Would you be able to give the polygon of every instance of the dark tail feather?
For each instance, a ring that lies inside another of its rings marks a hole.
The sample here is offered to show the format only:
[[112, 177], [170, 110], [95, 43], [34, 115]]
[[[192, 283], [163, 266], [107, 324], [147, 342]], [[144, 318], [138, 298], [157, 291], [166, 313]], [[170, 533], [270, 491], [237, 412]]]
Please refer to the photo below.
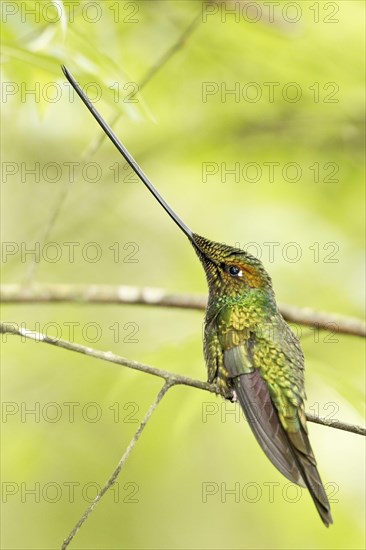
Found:
[[[303, 479], [309, 491], [320, 516], [324, 524], [328, 527], [333, 522], [331, 514], [329, 501], [316, 466], [316, 462], [312, 452], [309, 440], [305, 429], [301, 426], [300, 432], [292, 433], [286, 433], [300, 471]], [[304, 445], [306, 450], [304, 451]]]
[[303, 481], [293, 453], [285, 432], [281, 425], [278, 416], [277, 411], [272, 402], [267, 387], [258, 370], [253, 372], [236, 377], [233, 380], [236, 395], [248, 422], [258, 442], [269, 459], [281, 473], [294, 483], [305, 486], [305, 482]]
[[277, 410], [270, 397], [267, 385], [260, 375], [258, 369], [250, 373], [243, 374], [232, 379], [237, 397], [249, 424], [257, 440], [267, 456], [282, 474], [295, 483], [307, 487], [323, 522], [327, 527], [333, 523], [328, 499], [319, 475], [306, 431], [302, 426], [299, 432], [289, 433], [283, 428], [278, 416]]

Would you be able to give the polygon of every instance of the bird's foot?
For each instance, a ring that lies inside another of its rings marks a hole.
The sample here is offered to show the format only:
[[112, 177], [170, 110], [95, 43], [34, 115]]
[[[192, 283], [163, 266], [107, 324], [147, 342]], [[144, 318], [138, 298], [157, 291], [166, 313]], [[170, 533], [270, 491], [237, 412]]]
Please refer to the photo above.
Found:
[[215, 393], [218, 395], [222, 396], [223, 398], [232, 402], [236, 402], [236, 397], [235, 393], [232, 388], [224, 387], [218, 383], [214, 383]]

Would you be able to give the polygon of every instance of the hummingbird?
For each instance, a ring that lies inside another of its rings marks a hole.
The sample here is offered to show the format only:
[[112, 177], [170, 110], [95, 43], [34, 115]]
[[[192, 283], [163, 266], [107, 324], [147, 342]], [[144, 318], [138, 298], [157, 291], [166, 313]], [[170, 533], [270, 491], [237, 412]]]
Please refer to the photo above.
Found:
[[264, 452], [276, 468], [290, 481], [308, 489], [323, 522], [327, 527], [333, 523], [328, 499], [317, 468], [317, 464], [309, 441], [304, 403], [306, 398], [304, 386], [304, 356], [298, 339], [280, 313], [276, 301], [271, 279], [260, 260], [241, 249], [209, 240], [193, 232], [178, 216], [161, 195], [110, 127], [99, 113], [66, 67], [61, 66], [66, 78], [109, 138], [139, 178], [190, 241], [204, 269], [209, 291], [204, 330], [204, 357], [208, 372], [208, 382], [216, 384], [218, 391], [226, 398], [238, 401], [253, 433]]

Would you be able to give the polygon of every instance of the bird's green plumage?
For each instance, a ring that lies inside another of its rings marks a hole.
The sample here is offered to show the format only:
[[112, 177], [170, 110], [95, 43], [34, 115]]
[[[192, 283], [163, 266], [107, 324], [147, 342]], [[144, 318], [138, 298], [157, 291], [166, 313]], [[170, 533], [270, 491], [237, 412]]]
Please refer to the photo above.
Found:
[[67, 69], [63, 67], [64, 74], [104, 131], [141, 180], [168, 214], [190, 240], [204, 267], [209, 287], [209, 297], [205, 323], [204, 352], [210, 382], [216, 382], [225, 397], [236, 396], [258, 441], [266, 454], [276, 467], [293, 482], [307, 486], [323, 521], [327, 526], [332, 522], [329, 503], [317, 470], [307, 433], [304, 405], [304, 358], [298, 341], [278, 311], [270, 278], [259, 260], [239, 249], [210, 241], [193, 233], [169, 206], [103, 118]]
[[326, 526], [332, 522], [328, 500], [316, 467], [316, 462], [308, 439], [304, 406], [305, 395], [304, 384], [304, 357], [298, 340], [278, 310], [270, 278], [259, 260], [241, 250], [210, 241], [197, 235], [193, 235], [193, 245], [204, 267], [209, 287], [209, 297], [205, 321], [204, 352], [209, 382], [215, 382], [224, 395], [228, 396], [234, 392], [244, 411], [256, 437], [269, 458], [284, 475], [294, 482], [308, 487], [319, 512]]
[[[208, 278], [210, 292], [206, 316], [206, 325], [204, 345], [210, 380], [216, 380], [225, 390], [230, 383], [228, 375], [223, 363], [224, 352], [233, 348], [240, 348], [242, 372], [236, 371], [237, 375], [245, 373], [257, 368], [267, 384], [273, 401], [276, 405], [284, 428], [289, 429], [295, 424], [298, 429], [297, 412], [296, 408], [302, 406], [304, 398], [303, 355], [297, 339], [278, 311], [270, 279], [258, 260], [242, 251], [195, 237], [200, 245], [199, 257], [204, 245], [210, 255], [203, 256], [203, 262]], [[241, 277], [232, 278], [224, 272], [227, 265], [240, 265], [244, 263], [249, 265], [254, 269], [249, 273], [253, 287]], [[251, 353], [245, 352], [246, 344], [250, 347]]]

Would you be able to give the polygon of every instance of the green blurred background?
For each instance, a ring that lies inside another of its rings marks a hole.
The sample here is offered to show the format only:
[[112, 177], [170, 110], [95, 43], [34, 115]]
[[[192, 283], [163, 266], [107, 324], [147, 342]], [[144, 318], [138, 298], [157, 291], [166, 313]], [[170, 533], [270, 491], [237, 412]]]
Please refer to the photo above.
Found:
[[[78, 98], [72, 98], [59, 64], [64, 63], [91, 95], [100, 91], [96, 106], [110, 120], [119, 115], [113, 127], [170, 204], [190, 227], [211, 239], [248, 247], [258, 252], [271, 275], [279, 302], [363, 317], [364, 184], [364, 61], [362, 47], [364, 32], [364, 5], [363, 1], [238, 3], [219, 5], [189, 1], [117, 2], [59, 2], [2, 2], [2, 93], [3, 160], [2, 199], [3, 283], [121, 284], [164, 288], [170, 292], [206, 294], [205, 276], [188, 242], [123, 163], [109, 141], [87, 154], [102, 132]], [[172, 388], [157, 410], [119, 478], [117, 488], [107, 494], [74, 540], [72, 548], [178, 549], [364, 549], [364, 438], [311, 423], [308, 427], [322, 477], [331, 496], [334, 525], [325, 530], [306, 491], [298, 492], [271, 466], [233, 405], [192, 388]], [[94, 495], [110, 475], [162, 383], [150, 376], [49, 346], [9, 336], [3, 339], [2, 549], [57, 549]], [[206, 377], [202, 353], [202, 312], [148, 307], [52, 303], [3, 306], [2, 319], [19, 324], [199, 379]], [[320, 415], [363, 424], [364, 348], [361, 338], [302, 329], [302, 343], [306, 358], [307, 411]], [[125, 101], [155, 66], [156, 71], [131, 102]], [[24, 250], [40, 246], [39, 263]], [[66, 243], [76, 243], [73, 262]], [[94, 246], [95, 242], [102, 256], [93, 262]], [[196, 25], [179, 40], [196, 16]], [[238, 166], [240, 175], [224, 173]], [[78, 163], [71, 179], [70, 163]], [[275, 243], [272, 258], [267, 243]], [[240, 96], [224, 93], [235, 88]], [[76, 324], [71, 338], [70, 323]]]

